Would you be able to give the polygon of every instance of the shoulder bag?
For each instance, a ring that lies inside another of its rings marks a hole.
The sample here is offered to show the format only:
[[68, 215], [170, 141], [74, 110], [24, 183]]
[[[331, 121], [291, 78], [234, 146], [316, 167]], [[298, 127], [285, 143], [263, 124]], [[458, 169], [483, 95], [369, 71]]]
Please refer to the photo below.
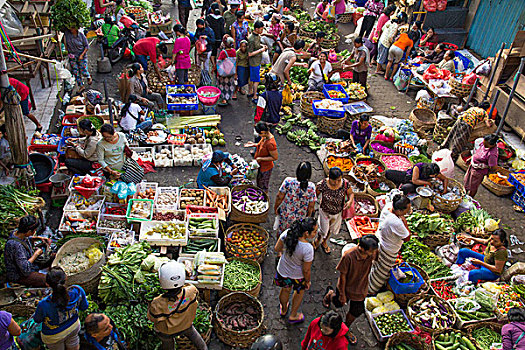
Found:
[[227, 50], [225, 50], [221, 51], [227, 54], [225, 58], [221, 60], [217, 60], [217, 72], [220, 77], [230, 77], [236, 74], [236, 57], [230, 57], [228, 54]]

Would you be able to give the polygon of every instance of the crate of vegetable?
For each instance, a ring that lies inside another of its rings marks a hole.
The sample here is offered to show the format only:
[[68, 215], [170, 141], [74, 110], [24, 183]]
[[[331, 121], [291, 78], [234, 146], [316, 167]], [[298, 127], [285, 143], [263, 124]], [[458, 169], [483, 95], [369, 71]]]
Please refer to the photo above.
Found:
[[180, 256], [194, 257], [196, 253], [204, 250], [210, 252], [219, 252], [221, 249], [221, 240], [218, 238], [189, 238], [187, 245], [182, 247], [181, 250]]
[[144, 162], [153, 162], [153, 147], [130, 147], [131, 150], [137, 154], [140, 159]]
[[360, 216], [367, 216], [371, 218], [376, 218], [379, 214], [379, 207], [377, 202], [375, 198], [369, 194], [361, 193], [354, 193], [355, 211], [355, 215]]
[[394, 334], [389, 338], [385, 347], [385, 350], [430, 350], [430, 346], [425, 342], [424, 338], [410, 332], [399, 332]]
[[380, 157], [381, 160], [385, 165], [387, 169], [392, 170], [405, 171], [411, 168], [412, 164], [407, 156], [403, 154], [390, 154], [386, 155], [386, 154]]
[[206, 206], [202, 206], [189, 205], [186, 209], [186, 215], [195, 214], [193, 213], [201, 214], [214, 213], [218, 213], [218, 210], [219, 209]]
[[269, 236], [267, 231], [263, 228], [257, 225], [245, 223], [246, 224], [237, 224], [229, 227], [225, 234], [225, 248], [227, 256], [244, 258], [257, 261], [260, 263], [264, 260], [267, 250]]
[[170, 111], [184, 111], [197, 110], [199, 105], [196, 92], [195, 94], [168, 94], [166, 97], [167, 109]]
[[125, 217], [127, 209], [127, 206], [123, 204], [117, 203], [105, 202], [102, 207], [100, 211], [101, 214], [114, 216], [118, 216]]
[[348, 103], [349, 98], [347, 93], [343, 87], [339, 84], [324, 84], [323, 89], [323, 93], [326, 98], [329, 99], [340, 101], [343, 103]]
[[449, 299], [448, 303], [452, 306], [457, 318], [457, 325], [459, 328], [463, 328], [469, 325], [482, 321], [489, 321], [496, 320], [496, 316], [494, 313], [494, 300], [491, 295], [480, 288], [470, 295], [466, 297], [460, 297], [453, 299]]
[[379, 220], [376, 218], [371, 219], [370, 217], [364, 216], [354, 216], [353, 218], [347, 221], [347, 227], [350, 233], [351, 238], [354, 239], [360, 238], [365, 235], [369, 234], [373, 234], [375, 235], [379, 226]]
[[120, 230], [118, 231], [114, 231], [109, 237], [106, 253], [108, 256], [115, 252], [116, 249], [125, 247], [132, 244], [136, 243], [135, 236], [135, 232], [132, 230]]
[[502, 337], [501, 330], [503, 325], [499, 323], [493, 322], [481, 322], [467, 326], [465, 330], [475, 346], [481, 350], [491, 350], [493, 344], [498, 344], [502, 343]]
[[130, 226], [125, 217], [126, 216], [117, 216], [102, 214], [100, 214], [98, 218], [97, 225], [96, 229], [98, 234], [104, 235], [108, 234], [109, 235], [116, 231], [120, 231], [125, 230], [130, 228]]
[[516, 293], [511, 285], [506, 284], [502, 284], [500, 287], [500, 291], [497, 298], [497, 306], [495, 311], [499, 321], [507, 321], [507, 314], [510, 308], [516, 307], [517, 308], [523, 308], [524, 306], [520, 294]]
[[437, 332], [432, 335], [432, 343], [435, 350], [448, 350], [457, 349], [476, 350], [476, 348], [466, 333], [455, 329], [448, 328]]
[[227, 215], [231, 210], [231, 192], [229, 187], [211, 187], [205, 188], [206, 194], [206, 202], [208, 207], [217, 208], [223, 210]]
[[262, 304], [255, 297], [243, 292], [233, 292], [222, 297], [219, 301], [215, 309], [213, 323], [215, 332], [218, 338], [224, 343], [235, 348], [249, 348], [254, 341], [261, 335], [263, 330], [264, 312]]
[[77, 211], [75, 210], [84, 211], [100, 211], [101, 207], [102, 207], [105, 200], [105, 196], [97, 195], [86, 198], [79, 193], [75, 191], [70, 194], [63, 208], [64, 211]]
[[64, 211], [58, 230], [63, 233], [96, 233], [96, 226], [99, 213], [98, 211]]
[[154, 202], [150, 199], [131, 199], [128, 204], [128, 208], [126, 213], [126, 217], [129, 222], [137, 222], [148, 221], [152, 219], [153, 213]]
[[155, 145], [153, 149], [153, 161], [155, 167], [171, 167], [174, 165], [173, 145]]
[[146, 241], [153, 246], [183, 246], [187, 244], [188, 237], [188, 233], [184, 222], [180, 221], [173, 221], [169, 222], [163, 221], [149, 221], [145, 222], [142, 222], [140, 226], [139, 237], [139, 241]]
[[155, 201], [155, 207], [159, 209], [176, 209], [179, 197], [178, 198], [179, 192], [179, 187], [159, 187], [157, 190], [157, 197]]
[[238, 222], [257, 223], [262, 223], [266, 222], [269, 210], [269, 202], [268, 195], [261, 189], [252, 185], [239, 185], [231, 189], [232, 205], [230, 216], [230, 220]]
[[380, 343], [385, 341], [394, 334], [400, 332], [413, 332], [414, 329], [410, 321], [407, 317], [404, 311], [400, 309], [401, 310], [393, 310], [378, 314], [373, 314], [367, 311], [366, 314], [370, 324], [373, 332], [379, 341]]
[[[345, 110], [341, 101], [334, 100], [329, 99], [325, 99], [321, 100], [312, 100], [312, 108], [315, 116], [322, 116], [332, 118], [341, 119], [345, 117]], [[344, 125], [344, 120], [342, 120], [342, 124], [341, 129]]]
[[201, 206], [205, 206], [205, 191], [202, 189], [188, 189], [182, 188], [179, 193], [179, 198], [178, 209], [186, 209], [190, 205]]
[[510, 184], [514, 185], [517, 191], [522, 194], [525, 194], [525, 170], [520, 170], [522, 171], [514, 172], [509, 174], [508, 180]]
[[187, 216], [187, 229], [190, 237], [194, 237], [201, 238], [206, 237], [217, 238], [219, 230], [219, 220], [217, 214], [191, 214]]
[[185, 210], [167, 209], [155, 208], [154, 211], [153, 217], [152, 219], [156, 221], [181, 221], [185, 222], [186, 214]]
[[221, 296], [237, 291], [245, 292], [255, 297], [259, 296], [262, 283], [262, 275], [261, 268], [258, 262], [253, 260], [233, 257], [235, 258], [229, 258], [227, 263], [224, 268], [224, 273], [223, 290], [218, 294]]
[[451, 235], [454, 233], [454, 229], [453, 220], [447, 215], [440, 215], [439, 213], [425, 214], [417, 212], [414, 212], [406, 218], [410, 231], [417, 234], [417, 236], [421, 241], [432, 249], [449, 243]]
[[154, 182], [147, 182], [143, 181], [136, 185], [137, 190], [134, 196], [134, 198], [139, 199], [150, 199], [156, 202], [156, 199], [158, 191], [158, 183]]
[[433, 333], [438, 330], [453, 327], [456, 321], [456, 317], [453, 308], [444, 300], [435, 296], [423, 295], [419, 295], [409, 301], [407, 307], [407, 315], [410, 321], [416, 326], [429, 333]]

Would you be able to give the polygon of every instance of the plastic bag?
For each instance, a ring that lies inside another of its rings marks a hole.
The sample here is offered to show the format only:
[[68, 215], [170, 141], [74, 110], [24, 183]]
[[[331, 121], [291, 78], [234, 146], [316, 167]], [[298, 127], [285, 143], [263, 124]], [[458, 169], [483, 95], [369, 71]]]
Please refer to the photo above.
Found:
[[276, 215], [274, 220], [273, 229], [275, 231], [277, 231], [279, 227], [280, 223], [280, 215]]
[[283, 105], [288, 105], [293, 103], [293, 100], [291, 90], [289, 85], [286, 85], [282, 93], [283, 99], [282, 101]]
[[390, 302], [394, 300], [394, 294], [390, 291], [385, 291], [387, 292], [382, 292], [377, 294], [377, 297], [381, 302], [386, 303]]
[[365, 301], [365, 306], [368, 311], [371, 311], [378, 307], [382, 306], [384, 304], [376, 297], [367, 297]]
[[491, 63], [489, 59], [487, 59], [483, 61], [474, 69], [474, 71], [477, 75], [488, 76], [489, 76], [492, 68]]
[[465, 312], [470, 313], [478, 311], [481, 307], [476, 301], [470, 298], [459, 298], [455, 300], [454, 299], [455, 308], [458, 310]]
[[408, 88], [408, 84], [411, 75], [410, 70], [403, 69], [399, 69], [394, 78], [394, 84], [396, 87], [398, 91], [404, 91]]
[[392, 311], [401, 309], [400, 305], [396, 302], [395, 301], [391, 301], [391, 302], [383, 304], [383, 308], [387, 310], [388, 311]]
[[440, 172], [445, 176], [450, 178], [454, 178], [454, 162], [451, 155], [453, 153], [448, 149], [442, 149], [437, 151], [432, 154], [432, 162], [437, 164], [440, 168]]
[[476, 79], [477, 79], [477, 75], [475, 73], [471, 73], [466, 75], [465, 75], [463, 79], [462, 78], [462, 83], [465, 84], [473, 85]]

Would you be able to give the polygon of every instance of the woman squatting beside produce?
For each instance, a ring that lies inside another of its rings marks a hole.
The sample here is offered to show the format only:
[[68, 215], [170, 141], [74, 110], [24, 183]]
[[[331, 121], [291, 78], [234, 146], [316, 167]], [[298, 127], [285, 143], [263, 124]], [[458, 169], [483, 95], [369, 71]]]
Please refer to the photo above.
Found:
[[[349, 331], [348, 327], [344, 324], [340, 315], [334, 311], [328, 311], [323, 315], [313, 320], [310, 324], [304, 339], [301, 344], [301, 350], [314, 349], [345, 350], [349, 348], [349, 342], [347, 338], [347, 334]], [[322, 346], [322, 348], [317, 347], [316, 343]]]
[[471, 197], [474, 197], [485, 176], [488, 174], [490, 170], [495, 170], [498, 162], [498, 148], [496, 147], [498, 139], [497, 135], [491, 134], [485, 136], [482, 143], [475, 151], [471, 159], [471, 161], [464, 178], [465, 189]]
[[162, 343], [162, 350], [173, 350], [175, 346], [175, 337], [179, 335], [184, 335], [191, 341], [198, 350], [208, 350], [207, 346], [202, 337], [197, 331], [193, 325], [198, 305], [198, 291], [196, 287], [191, 284], [185, 284], [186, 276], [184, 265], [175, 261], [170, 261], [162, 265], [159, 270], [159, 279], [161, 287], [167, 292], [153, 299], [148, 309], [148, 319], [154, 323], [154, 328], [158, 335]]
[[93, 163], [97, 161], [98, 157], [96, 151], [97, 144], [101, 138], [100, 134], [89, 119], [82, 119], [78, 124], [78, 130], [80, 135], [85, 137], [78, 139], [70, 138], [66, 140], [67, 146], [76, 152], [79, 157], [78, 159], [68, 158], [65, 160], [65, 164], [68, 169], [75, 174], [84, 175], [93, 170]]
[[503, 229], [496, 229], [491, 235], [490, 239], [483, 239], [472, 237], [467, 238], [475, 241], [473, 242], [487, 245], [484, 254], [481, 254], [465, 248], [460, 249], [457, 257], [456, 264], [460, 265], [464, 264], [467, 258], [470, 258], [470, 262], [477, 268], [469, 271], [468, 278], [470, 282], [477, 284], [479, 280], [487, 280], [491, 281], [499, 278], [503, 270], [508, 259], [508, 252], [507, 248], [508, 244], [506, 233]]
[[[326, 294], [323, 299], [323, 306], [327, 308], [333, 303], [335, 307], [340, 308], [349, 302], [349, 310], [346, 316], [346, 325], [350, 326], [357, 317], [364, 313], [365, 309], [364, 301], [368, 293], [368, 280], [373, 261], [377, 258], [377, 254], [379, 243], [378, 237], [371, 235], [364, 235], [359, 241], [358, 246], [353, 247], [345, 252], [336, 268], [340, 274], [335, 292], [331, 286], [328, 286]], [[350, 337], [350, 343], [354, 345], [358, 341], [352, 334]]]
[[385, 175], [386, 178], [398, 186], [400, 185], [400, 190], [406, 195], [416, 192], [417, 187], [424, 186], [432, 186], [431, 180], [436, 178], [442, 181], [444, 190], [445, 192], [448, 187], [448, 179], [440, 173], [439, 165], [435, 163], [428, 163], [420, 162], [410, 169], [406, 171], [392, 170], [386, 170]]
[[525, 350], [525, 313], [523, 309], [517, 308], [511, 308], [507, 315], [510, 323], [503, 325], [501, 332], [502, 338], [502, 350]]
[[298, 312], [304, 296], [304, 291], [309, 289], [311, 284], [311, 267], [314, 256], [314, 250], [308, 239], [315, 237], [317, 230], [317, 222], [312, 218], [307, 218], [300, 221], [295, 221], [290, 228], [281, 234], [274, 248], [277, 254], [282, 254], [279, 260], [274, 281], [277, 286], [281, 288], [279, 296], [280, 304], [280, 316], [284, 318], [288, 312], [289, 306], [289, 298], [293, 288], [293, 292], [291, 311], [288, 320], [290, 324], [300, 323], [305, 320], [304, 314]]
[[66, 288], [66, 275], [63, 269], [59, 267], [52, 267], [46, 276], [46, 284], [52, 288], [52, 294], [46, 297], [39, 302], [33, 318], [36, 323], [42, 323], [42, 328], [41, 337], [43, 342], [49, 350], [78, 350], [80, 342], [79, 333], [81, 327], [78, 312], [87, 310], [89, 304], [85, 292], [82, 287], [76, 285]]
[[49, 238], [35, 236], [36, 231], [39, 226], [37, 219], [33, 216], [28, 215], [20, 219], [17, 230], [14, 231], [12, 235], [7, 241], [5, 245], [4, 256], [6, 267], [6, 278], [8, 282], [17, 283], [25, 286], [41, 288], [46, 286], [46, 275], [39, 272], [45, 266], [40, 266], [35, 262], [38, 257], [43, 254], [43, 250], [40, 248], [33, 250], [31, 241], [38, 240], [43, 240], [50, 244], [51, 242]]
[[329, 172], [329, 176], [318, 183], [316, 187], [316, 195], [319, 199], [321, 195], [321, 202], [319, 212], [319, 234], [314, 243], [314, 249], [317, 249], [320, 244], [325, 254], [330, 254], [331, 250], [327, 243], [331, 234], [338, 235], [340, 230], [342, 222], [342, 216], [343, 210], [348, 210], [352, 207], [354, 200], [354, 193], [348, 181], [343, 178], [343, 174], [340, 168], [336, 167], [332, 167]]
[[[196, 180], [198, 188], [202, 189], [206, 187], [215, 186], [225, 186], [229, 184], [231, 180], [233, 175], [237, 174], [238, 170], [236, 166], [232, 162], [229, 158], [229, 154], [221, 151], [217, 150], [213, 152], [211, 159], [206, 160], [203, 164], [199, 172]], [[233, 167], [231, 174], [225, 174], [222, 165], [224, 161]]]
[[146, 77], [144, 74], [145, 70], [141, 64], [137, 63], [133, 63], [128, 73], [129, 80], [130, 86], [130, 93], [138, 97], [138, 103], [151, 109], [161, 109], [165, 108], [165, 101], [160, 93], [155, 93], [150, 90]]
[[390, 275], [390, 271], [394, 265], [398, 254], [401, 249], [403, 242], [407, 242], [411, 236], [405, 216], [411, 211], [411, 204], [409, 199], [403, 195], [395, 194], [391, 202], [382, 209], [378, 231], [376, 235], [379, 239], [379, 251], [378, 258], [373, 264], [369, 279], [369, 294], [375, 294], [384, 286]]

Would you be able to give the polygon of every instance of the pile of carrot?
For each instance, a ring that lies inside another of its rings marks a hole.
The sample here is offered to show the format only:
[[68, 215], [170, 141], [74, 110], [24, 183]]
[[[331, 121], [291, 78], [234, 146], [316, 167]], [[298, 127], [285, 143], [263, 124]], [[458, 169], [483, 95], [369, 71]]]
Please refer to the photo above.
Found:
[[229, 203], [229, 198], [228, 194], [218, 194], [208, 188], [205, 187], [206, 193], [206, 206], [215, 208], [219, 208], [225, 211], [228, 211]]
[[356, 216], [353, 218], [355, 225], [355, 227], [358, 233], [362, 236], [369, 234], [375, 234], [378, 228], [379, 224], [379, 223], [375, 221], [371, 221], [369, 217], [363, 216]]

